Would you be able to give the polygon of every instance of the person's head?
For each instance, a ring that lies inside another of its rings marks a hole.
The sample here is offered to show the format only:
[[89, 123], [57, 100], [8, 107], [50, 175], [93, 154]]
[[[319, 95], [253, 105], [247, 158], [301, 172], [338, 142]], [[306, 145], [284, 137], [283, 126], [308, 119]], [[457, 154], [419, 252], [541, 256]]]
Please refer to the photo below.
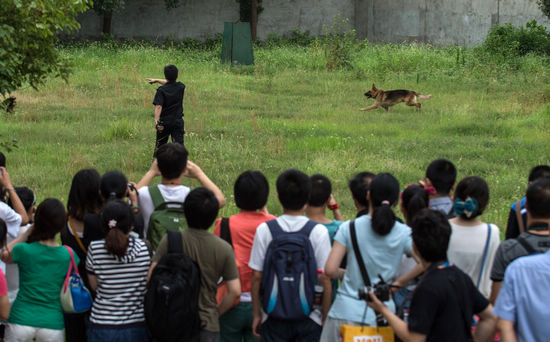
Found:
[[249, 170], [244, 172], [239, 175], [234, 185], [234, 196], [237, 208], [246, 211], [255, 211], [260, 209], [266, 205], [269, 193], [269, 185], [265, 176], [259, 171], [253, 171]]
[[59, 200], [53, 198], [49, 198], [42, 201], [38, 206], [36, 211], [33, 230], [28, 238], [27, 242], [43, 241], [52, 239], [65, 227], [67, 220], [66, 212], [64, 206]]
[[388, 234], [391, 230], [395, 222], [396, 218], [392, 208], [393, 205], [397, 203], [399, 196], [399, 182], [394, 176], [388, 173], [380, 173], [373, 178], [369, 186], [368, 195], [372, 209], [372, 229], [378, 234], [383, 236]]
[[219, 204], [218, 200], [212, 191], [204, 187], [200, 187], [194, 189], [189, 193], [184, 202], [184, 213], [189, 227], [191, 228], [207, 230], [212, 225], [218, 214], [219, 208]]
[[456, 187], [454, 195], [454, 206], [455, 214], [466, 220], [474, 219], [482, 214], [489, 202], [489, 188], [486, 182], [483, 178], [476, 176], [470, 176], [461, 180]]
[[306, 174], [296, 169], [289, 169], [280, 174], [276, 182], [276, 186], [279, 200], [283, 208], [287, 210], [291, 210], [295, 211], [303, 209], [307, 203], [311, 192], [311, 180]]
[[7, 236], [7, 226], [4, 220], [0, 218], [0, 247], [2, 247], [6, 246]]
[[550, 178], [550, 166], [546, 165], [540, 165], [533, 167], [530, 171], [528, 179], [529, 183], [531, 183], [541, 178]]
[[411, 234], [414, 246], [422, 259], [428, 262], [439, 262], [447, 260], [447, 251], [451, 234], [451, 227], [446, 217], [439, 211], [426, 208], [420, 211], [413, 219], [411, 227]]
[[[29, 219], [29, 221], [31, 224], [34, 220], [36, 198], [33, 192], [29, 188], [25, 187], [15, 187], [14, 189], [22, 203]], [[8, 205], [13, 208], [13, 204], [10, 197]]]
[[444, 159], [436, 159], [430, 163], [426, 171], [426, 177], [439, 195], [448, 195], [451, 191], [456, 181], [457, 172], [455, 166], [451, 161]]
[[122, 199], [126, 194], [128, 187], [128, 181], [125, 175], [118, 171], [109, 171], [102, 176], [100, 182], [100, 192], [102, 196], [105, 200], [116, 199]]
[[185, 169], [187, 164], [188, 158], [188, 152], [184, 146], [178, 143], [169, 143], [161, 146], [156, 152], [157, 164], [162, 177], [166, 179], [175, 179], [181, 176]]
[[101, 207], [102, 203], [99, 191], [100, 183], [100, 174], [94, 169], [84, 169], [77, 172], [73, 178], [68, 198], [67, 207], [68, 215], [74, 219], [82, 221], [87, 214], [92, 213], [97, 213]]
[[367, 208], [369, 207], [369, 203], [367, 199], [367, 192], [369, 188], [369, 185], [372, 179], [375, 175], [370, 172], [360, 172], [353, 177], [349, 182], [349, 188], [352, 194], [353, 199], [357, 204]]
[[164, 67], [164, 71], [165, 79], [170, 82], [175, 82], [178, 77], [178, 70], [176, 66], [174, 65], [168, 65]]
[[134, 225], [134, 217], [130, 206], [121, 200], [115, 199], [106, 203], [101, 212], [101, 226], [106, 233], [105, 242], [105, 247], [108, 252], [120, 258], [125, 257], [129, 242], [129, 234]]
[[534, 219], [543, 219], [547, 220], [550, 219], [550, 178], [540, 178], [529, 185], [526, 194], [526, 203], [527, 211], [530, 217]]
[[308, 202], [308, 205], [312, 207], [322, 207], [328, 202], [329, 198], [332, 193], [332, 188], [331, 181], [325, 176], [321, 174], [316, 174], [310, 177], [311, 183], [311, 191]]
[[415, 215], [423, 209], [427, 208], [429, 205], [429, 193], [425, 189], [418, 185], [412, 184], [404, 189], [401, 195], [401, 210], [408, 225], [411, 223]]
[[0, 153], [0, 167], [6, 167], [6, 160], [5, 156], [1, 151]]

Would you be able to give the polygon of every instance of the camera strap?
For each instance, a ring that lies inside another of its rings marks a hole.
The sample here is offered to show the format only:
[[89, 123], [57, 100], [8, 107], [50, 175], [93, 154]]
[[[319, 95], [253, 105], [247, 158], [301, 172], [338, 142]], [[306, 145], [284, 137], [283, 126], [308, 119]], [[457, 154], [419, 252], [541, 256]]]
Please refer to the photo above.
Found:
[[365, 286], [370, 287], [371, 285], [370, 279], [360, 251], [358, 245], [355, 224], [353, 219], [351, 222], [350, 220], [350, 231], [351, 239], [355, 256], [358, 263], [359, 267]]

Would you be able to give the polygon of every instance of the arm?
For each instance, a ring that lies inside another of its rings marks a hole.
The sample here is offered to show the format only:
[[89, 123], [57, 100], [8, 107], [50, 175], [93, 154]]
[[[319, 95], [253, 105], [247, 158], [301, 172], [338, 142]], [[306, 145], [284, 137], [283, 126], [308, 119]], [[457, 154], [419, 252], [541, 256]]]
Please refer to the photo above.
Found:
[[158, 83], [162, 85], [166, 84], [167, 82], [167, 80], [165, 79], [146, 78], [147, 82], [150, 84]]
[[8, 192], [14, 211], [18, 213], [21, 217], [21, 225], [23, 226], [27, 224], [29, 220], [25, 209], [14, 188], [12, 184], [8, 173], [5, 167], [0, 167], [0, 186], [6, 188]]
[[490, 303], [494, 305], [495, 302], [498, 297], [498, 295], [502, 286], [502, 282], [500, 281], [493, 281], [491, 286], [491, 290], [489, 300]]
[[93, 274], [88, 273], [88, 278], [90, 287], [94, 292], [96, 291], [98, 286], [97, 277]]
[[493, 309], [492, 305], [490, 303], [482, 312], [478, 314], [480, 319], [476, 327], [474, 335], [474, 341], [479, 342], [489, 342], [493, 341], [497, 321], [497, 317], [492, 313]]
[[251, 283], [252, 309], [253, 313], [252, 334], [257, 338], [261, 338], [258, 330], [261, 324], [261, 310], [260, 295], [259, 293], [261, 280], [262, 276], [262, 272], [260, 271], [253, 270], [252, 278]]
[[160, 117], [160, 115], [162, 111], [162, 106], [160, 105], [155, 105], [155, 106], [154, 118], [155, 124], [158, 124]]
[[147, 275], [147, 282], [149, 282], [153, 271], [156, 266], [157, 266], [158, 262], [152, 261], [154, 262], [152, 262]]
[[498, 321], [497, 326], [500, 333], [501, 341], [502, 342], [517, 342], [517, 338], [514, 326], [514, 322], [499, 318]]
[[241, 286], [239, 278], [234, 279], [225, 282], [227, 288], [227, 292], [218, 306], [218, 316], [221, 316], [231, 308], [241, 293]]
[[343, 218], [343, 217], [338, 207], [334, 208], [336, 209], [331, 209], [331, 206], [336, 205], [337, 207], [337, 203], [333, 195], [331, 194], [328, 201], [328, 205], [329, 209], [333, 212], [333, 216], [335, 220], [340, 221], [344, 221]]
[[10, 308], [10, 304], [9, 299], [7, 294], [0, 297], [0, 319], [5, 320], [6, 320], [9, 318]]
[[346, 270], [340, 269], [341, 262], [343, 258], [346, 253], [346, 247], [337, 241], [334, 241], [333, 246], [330, 253], [325, 266], [325, 273], [329, 278], [334, 279], [342, 279]]
[[393, 286], [391, 290], [396, 292], [399, 288], [404, 287], [408, 284], [409, 281], [417, 277], [423, 273], [424, 269], [421, 264], [417, 264], [412, 270], [405, 274], [395, 281], [392, 285]]
[[152, 163], [151, 167], [150, 168], [142, 178], [139, 182], [136, 187], [138, 190], [143, 187], [149, 185], [153, 178], [154, 178], [161, 175], [159, 170], [158, 167], [156, 158], [155, 158]]
[[332, 286], [330, 278], [323, 274], [321, 277], [323, 287], [322, 304], [321, 309], [322, 307], [322, 315], [323, 325], [328, 315], [328, 313], [330, 309], [332, 302]]
[[218, 200], [220, 209], [225, 205], [226, 201], [225, 197], [221, 191], [209, 178], [200, 168], [199, 166], [192, 162], [188, 160], [184, 175], [185, 176], [191, 178], [197, 179], [202, 186], [212, 191]]

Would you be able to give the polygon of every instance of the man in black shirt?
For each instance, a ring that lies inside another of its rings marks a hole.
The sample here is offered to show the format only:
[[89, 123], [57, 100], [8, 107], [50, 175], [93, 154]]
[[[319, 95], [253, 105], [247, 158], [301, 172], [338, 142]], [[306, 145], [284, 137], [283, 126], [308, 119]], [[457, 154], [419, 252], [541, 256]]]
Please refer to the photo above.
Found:
[[157, 83], [161, 84], [157, 91], [153, 101], [155, 108], [155, 112], [154, 116], [156, 131], [157, 129], [156, 138], [155, 153], [160, 146], [167, 143], [170, 135], [172, 138], [172, 142], [183, 144], [184, 126], [183, 115], [183, 100], [185, 88], [184, 84], [180, 82], [176, 82], [178, 75], [178, 70], [176, 66], [172, 65], [167, 65], [164, 69], [165, 79], [156, 79], [148, 78], [147, 81], [151, 84]]
[[[468, 275], [447, 261], [447, 250], [451, 232], [451, 228], [445, 216], [439, 211], [424, 209], [413, 219], [412, 230], [413, 248], [420, 259], [420, 263], [426, 270], [413, 295], [408, 318], [408, 323], [402, 320], [391, 311], [371, 292], [369, 297], [373, 300], [367, 304], [381, 313], [392, 327], [398, 337], [405, 341], [473, 341], [492, 341], [496, 325], [496, 318], [492, 313], [492, 307], [487, 300], [477, 289]], [[479, 319], [473, 337], [471, 331], [473, 314], [479, 315]]]

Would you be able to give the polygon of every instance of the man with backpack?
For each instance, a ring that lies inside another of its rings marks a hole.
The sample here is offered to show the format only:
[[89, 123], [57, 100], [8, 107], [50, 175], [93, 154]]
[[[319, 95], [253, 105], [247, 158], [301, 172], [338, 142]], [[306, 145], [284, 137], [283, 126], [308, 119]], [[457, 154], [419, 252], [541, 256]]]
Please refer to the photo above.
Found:
[[501, 243], [495, 255], [490, 277], [493, 282], [491, 289], [490, 301], [494, 303], [497, 298], [504, 279], [505, 271], [510, 264], [516, 259], [527, 255], [544, 253], [550, 249], [550, 237], [549, 233], [550, 215], [550, 179], [546, 178], [542, 178], [530, 184], [527, 191], [525, 205], [527, 212], [527, 231], [521, 234], [517, 238], [507, 240]]
[[[318, 275], [317, 270], [323, 270], [331, 248], [327, 229], [321, 224], [315, 223], [303, 215], [311, 190], [311, 182], [308, 176], [299, 170], [291, 169], [283, 172], [278, 178], [276, 184], [279, 200], [283, 208], [283, 215], [274, 220], [259, 225], [253, 243], [249, 265], [253, 270], [251, 290], [253, 314], [253, 332], [256, 337], [261, 337], [263, 341], [319, 341], [322, 326], [313, 320], [320, 321], [313, 309], [313, 301], [315, 294], [315, 285], [319, 280], [325, 290], [322, 305], [322, 321], [326, 316], [331, 303], [330, 280], [323, 275]], [[262, 323], [262, 312], [268, 316]]]
[[[181, 230], [184, 226], [185, 219], [183, 213], [182, 205], [191, 189], [181, 184], [183, 177], [187, 177], [197, 179], [203, 187], [210, 189], [215, 195], [221, 209], [225, 204], [225, 198], [220, 190], [197, 165], [188, 160], [188, 152], [183, 145], [176, 143], [171, 143], [160, 146], [157, 151], [157, 155], [150, 168], [137, 185], [139, 196], [140, 209], [144, 222], [144, 233], [155, 249], [166, 230]], [[161, 175], [161, 184], [148, 186], [154, 177]], [[158, 211], [158, 215], [151, 215]]]
[[[170, 231], [161, 241], [154, 256], [149, 273], [150, 281], [145, 300], [145, 307], [147, 322], [154, 339], [165, 342], [197, 341], [204, 342], [219, 342], [219, 316], [231, 308], [241, 293], [241, 288], [233, 251], [229, 244], [208, 231], [217, 216], [219, 208], [218, 200], [212, 191], [203, 187], [191, 190], [184, 203], [184, 211], [189, 228], [178, 233]], [[216, 294], [220, 277], [225, 281], [227, 292], [221, 302], [217, 305]], [[197, 315], [200, 323], [196, 325]], [[174, 258], [174, 253], [178, 253]]]

